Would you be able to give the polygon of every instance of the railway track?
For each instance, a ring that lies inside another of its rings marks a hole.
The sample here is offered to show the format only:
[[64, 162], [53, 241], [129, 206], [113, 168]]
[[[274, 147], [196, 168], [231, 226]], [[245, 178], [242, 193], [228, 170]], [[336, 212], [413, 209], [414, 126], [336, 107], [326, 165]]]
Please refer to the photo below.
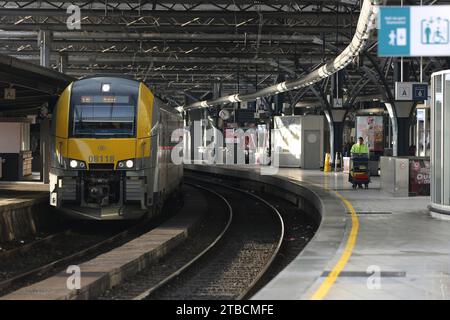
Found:
[[8, 258], [0, 261], [0, 296], [27, 284], [36, 281], [61, 269], [65, 266], [87, 259], [96, 255], [125, 240], [137, 232], [136, 228], [133, 227], [112, 235], [89, 235], [68, 231], [53, 235], [22, 248], [18, 248], [16, 252], [9, 253]]
[[15, 258], [22, 254], [26, 254], [27, 252], [31, 252], [32, 250], [40, 245], [46, 244], [64, 237], [65, 236], [72, 232], [70, 229], [54, 233], [43, 237], [20, 246], [18, 246], [8, 250], [0, 252], [0, 261], [7, 259]]
[[[248, 298], [254, 294], [272, 279], [299, 255], [314, 235], [319, 225], [317, 221], [313, 219], [311, 214], [309, 215], [305, 212], [299, 209], [298, 205], [292, 198], [294, 194], [286, 194], [285, 190], [275, 188], [272, 192], [266, 192], [266, 185], [243, 179], [237, 179], [213, 174], [209, 174], [185, 171], [185, 175], [189, 176], [193, 174], [195, 178], [204, 181], [212, 181], [217, 184], [230, 186], [246, 190], [263, 198], [279, 210], [285, 225], [285, 233], [282, 245], [277, 256], [271, 265], [253, 288], [248, 292]], [[284, 199], [286, 195], [291, 201]]]
[[[192, 177], [188, 175], [189, 187], [202, 190], [202, 203], [206, 199], [208, 213], [189, 235], [186, 240], [141, 272], [103, 294], [99, 299], [133, 299], [137, 300], [150, 299], [239, 299], [248, 298], [280, 271], [290, 260], [298, 254], [313, 234], [313, 228], [304, 221], [294, 205], [289, 206], [278, 197], [243, 189], [239, 182], [208, 176], [198, 176]], [[144, 227], [141, 225], [107, 235], [96, 235], [97, 239], [87, 237], [71, 230], [60, 232], [21, 247], [0, 253], [0, 296], [26, 285], [35, 282], [61, 270], [68, 265], [88, 260], [121, 244], [142, 233]], [[31, 265], [24, 262], [32, 255], [39, 258]], [[298, 233], [306, 237], [299, 239]]]
[[191, 184], [187, 184], [200, 190], [204, 193], [208, 208], [209, 215], [203, 219], [199, 225], [193, 232], [194, 236], [189, 237], [184, 243], [167, 254], [162, 260], [141, 272], [121, 285], [111, 290], [104, 293], [99, 299], [104, 300], [117, 299], [124, 300], [140, 300], [170, 281], [182, 273], [203, 256], [221, 240], [230, 226], [233, 219], [233, 211], [231, 206], [227, 200], [219, 194], [213, 191], [196, 184]]
[[[90, 259], [115, 247], [119, 246], [152, 229], [172, 216], [173, 214], [162, 215], [152, 221], [142, 220], [137, 222], [90, 224], [81, 223], [81, 225], [71, 229], [49, 235], [43, 238], [20, 247], [8, 250], [0, 253], [0, 296], [4, 295], [28, 284], [36, 282], [54, 274], [71, 264], [77, 264]], [[167, 210], [175, 209], [173, 204]]]
[[[104, 294], [100, 299], [243, 299], [252, 290], [273, 262], [280, 248], [284, 235], [284, 223], [277, 209], [260, 197], [244, 190], [228, 186], [200, 180], [195, 180], [195, 185], [212, 194], [228, 208], [228, 217], [234, 217], [224, 224], [224, 212], [221, 213], [216, 203], [211, 203], [210, 215], [206, 220], [203, 226], [186, 243], [175, 250], [159, 263], [145, 270], [124, 284]], [[223, 228], [218, 228], [217, 224], [218, 218]]]

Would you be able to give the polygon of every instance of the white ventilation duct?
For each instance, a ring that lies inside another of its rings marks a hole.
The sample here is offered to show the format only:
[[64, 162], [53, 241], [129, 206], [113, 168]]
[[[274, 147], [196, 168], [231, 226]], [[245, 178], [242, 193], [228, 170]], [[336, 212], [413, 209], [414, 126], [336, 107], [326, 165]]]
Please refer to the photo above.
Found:
[[301, 78], [280, 83], [249, 94], [234, 94], [207, 101], [201, 101], [185, 106], [185, 109], [210, 107], [216, 105], [227, 104], [231, 102], [252, 101], [264, 97], [309, 86], [326, 78], [345, 67], [355, 59], [362, 50], [370, 36], [372, 30], [376, 28], [376, 22], [378, 14], [378, 8], [379, 0], [364, 0], [363, 4], [354, 36], [349, 45], [335, 59], [313, 71]]

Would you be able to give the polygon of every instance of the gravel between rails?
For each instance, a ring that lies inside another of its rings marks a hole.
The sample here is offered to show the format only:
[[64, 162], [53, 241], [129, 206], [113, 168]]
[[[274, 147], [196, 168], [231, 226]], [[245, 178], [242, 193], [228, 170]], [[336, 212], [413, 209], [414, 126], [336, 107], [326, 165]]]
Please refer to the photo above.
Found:
[[[280, 228], [275, 227], [280, 223], [277, 216], [267, 205], [245, 193], [239, 192], [215, 185], [210, 184], [208, 187], [218, 192], [232, 204], [234, 218], [229, 230], [222, 240], [214, 249], [185, 272], [175, 279], [153, 293], [146, 299], [189, 299], [196, 300], [213, 299], [217, 300], [230, 299], [236, 299], [251, 286], [254, 280], [266, 266], [276, 249], [280, 235]], [[201, 182], [204, 186], [208, 184]]]
[[276, 207], [282, 216], [285, 223], [285, 234], [282, 245], [278, 254], [273, 263], [254, 288], [249, 293], [246, 297], [250, 297], [263, 287], [287, 266], [291, 262], [299, 255], [313, 237], [318, 227], [317, 223], [312, 218], [288, 201], [267, 193], [258, 193], [259, 196], [263, 197], [269, 202]]
[[244, 187], [240, 185], [240, 180], [232, 179], [228, 179], [224, 177], [194, 173], [187, 173], [187, 177], [191, 176], [202, 181], [209, 181], [220, 184], [227, 185], [238, 188], [244, 189], [263, 198], [273, 205], [279, 212], [284, 220], [285, 228], [285, 233], [282, 245], [274, 261], [255, 286], [246, 294], [244, 298], [249, 298], [269, 282], [300, 254], [312, 238], [317, 230], [318, 226], [317, 222], [309, 215], [304, 212], [292, 203], [282, 198], [266, 192], [261, 191], [261, 188], [255, 186], [258, 191]]
[[210, 245], [221, 233], [228, 223], [229, 215], [227, 207], [213, 194], [202, 191], [207, 202], [208, 208], [208, 213], [202, 220], [197, 228], [193, 230], [192, 235], [190, 235], [186, 241], [174, 249], [155, 264], [139, 273], [122, 284], [106, 292], [97, 299], [102, 300], [127, 300], [134, 299], [150, 288], [152, 288], [187, 264]]

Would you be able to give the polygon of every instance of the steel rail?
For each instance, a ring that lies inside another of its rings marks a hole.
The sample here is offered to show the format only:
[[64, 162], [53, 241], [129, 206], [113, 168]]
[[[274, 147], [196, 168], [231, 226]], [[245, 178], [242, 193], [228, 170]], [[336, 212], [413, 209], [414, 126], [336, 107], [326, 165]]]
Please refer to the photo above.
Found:
[[228, 230], [232, 222], [233, 218], [233, 210], [231, 204], [223, 196], [216, 192], [208, 189], [199, 185], [185, 182], [185, 184], [190, 185], [199, 189], [212, 193], [224, 202], [228, 208], [229, 215], [227, 223], [224, 228], [218, 236], [203, 250], [188, 262], [176, 271], [171, 274], [155, 285], [136, 296], [133, 300], [142, 300], [157, 290], [170, 281], [178, 276], [186, 270], [207, 253], [221, 240]]

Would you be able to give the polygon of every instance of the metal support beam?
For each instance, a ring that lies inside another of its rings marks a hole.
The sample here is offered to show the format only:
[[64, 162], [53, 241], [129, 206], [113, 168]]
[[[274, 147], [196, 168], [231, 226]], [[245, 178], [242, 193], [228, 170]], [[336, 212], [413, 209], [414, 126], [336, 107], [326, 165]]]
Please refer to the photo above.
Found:
[[59, 54], [58, 67], [59, 72], [64, 73], [65, 73], [68, 63], [68, 53], [66, 52], [62, 52]]
[[51, 55], [51, 50], [52, 36], [51, 31], [45, 30], [40, 30], [38, 34], [38, 45], [40, 49], [40, 65], [46, 67], [50, 67]]
[[40, 143], [41, 165], [41, 180], [45, 183], [49, 183], [49, 175], [50, 153], [50, 123], [48, 118], [46, 118], [41, 120], [40, 125]]
[[220, 81], [218, 81], [213, 83], [213, 97], [214, 99], [220, 97], [222, 94], [222, 82]]
[[346, 110], [342, 109], [332, 109], [331, 112], [333, 120], [333, 141], [332, 141], [334, 148], [334, 152], [338, 152], [342, 153], [343, 149], [343, 134], [344, 122], [344, 118], [346, 114]]

